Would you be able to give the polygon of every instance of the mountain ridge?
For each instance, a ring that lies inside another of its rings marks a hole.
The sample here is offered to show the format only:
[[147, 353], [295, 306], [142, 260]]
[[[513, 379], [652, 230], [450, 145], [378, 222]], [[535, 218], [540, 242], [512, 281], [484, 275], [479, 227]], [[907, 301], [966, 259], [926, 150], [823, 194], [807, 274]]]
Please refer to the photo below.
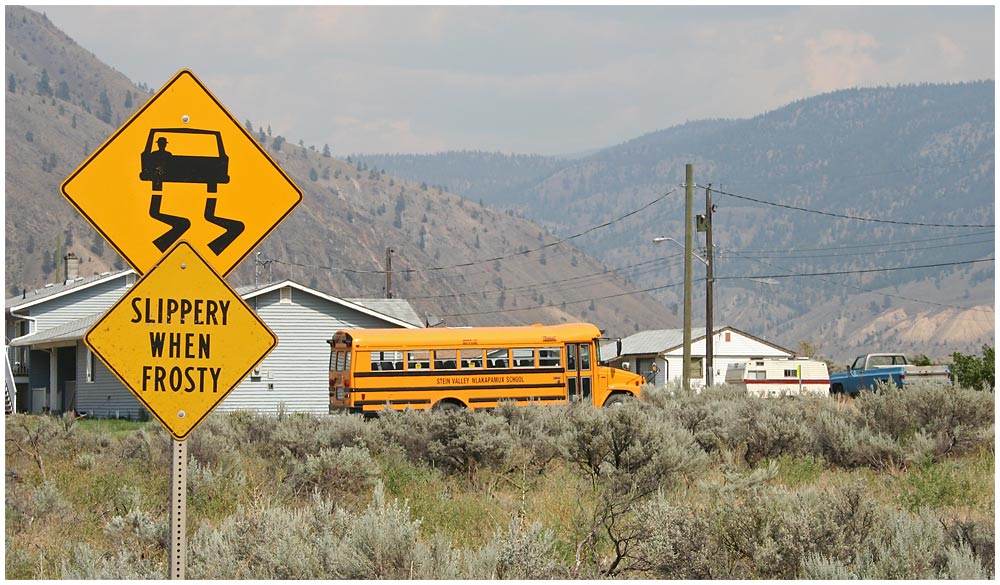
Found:
[[[535, 161], [535, 168], [551, 167], [528, 182], [500, 156], [491, 156], [492, 167], [469, 167], [492, 177], [515, 176], [504, 188], [478, 188], [477, 176], [449, 176], [441, 170], [460, 167], [448, 154], [357, 157], [405, 177], [450, 185], [461, 195], [515, 211], [565, 235], [593, 222], [593, 216], [617, 216], [623, 210], [637, 209], [683, 183], [684, 164], [692, 163], [698, 188], [694, 213], [704, 213], [704, 188], [714, 184], [716, 277], [747, 277], [716, 286], [716, 321], [763, 334], [787, 347], [806, 339], [840, 360], [855, 352], [891, 349], [943, 357], [954, 351], [977, 352], [983, 343], [994, 344], [993, 263], [909, 271], [904, 267], [992, 257], [994, 242], [994, 82], [983, 81], [954, 84], [918, 84], [894, 87], [852, 88], [803, 99], [750, 118], [701, 120], [651, 132], [575, 161]], [[683, 239], [683, 204], [675, 197], [666, 205], [656, 205], [638, 221], [603, 231], [578, 245], [612, 266], [641, 266], [666, 252], [650, 243], [655, 235]], [[798, 278], [765, 288], [749, 278], [755, 274], [819, 273], [848, 272], [840, 276]], [[678, 263], [664, 268], [655, 283], [677, 282], [682, 276]], [[667, 288], [657, 298], [675, 309], [681, 295]], [[695, 322], [703, 317], [704, 296], [696, 285]], [[938, 228], [934, 224], [981, 225], [978, 229]], [[885, 325], [880, 332], [871, 330], [870, 321]], [[967, 324], [961, 338], [954, 323]], [[747, 253], [756, 250], [771, 250], [769, 255]], [[848, 259], [851, 247], [860, 252]]]

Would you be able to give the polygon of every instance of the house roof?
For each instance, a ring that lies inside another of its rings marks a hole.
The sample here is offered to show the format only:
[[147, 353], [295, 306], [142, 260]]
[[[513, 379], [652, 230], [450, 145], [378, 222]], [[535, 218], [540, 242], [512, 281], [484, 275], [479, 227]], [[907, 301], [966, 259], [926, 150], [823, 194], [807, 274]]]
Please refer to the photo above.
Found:
[[[420, 317], [408, 302], [403, 299], [360, 299], [346, 300], [328, 295], [289, 280], [259, 287], [245, 286], [234, 289], [244, 299], [249, 299], [262, 294], [288, 286], [405, 328], [417, 328], [422, 326]], [[52, 346], [81, 339], [105, 312], [99, 312], [62, 325], [20, 337], [10, 341], [11, 346]], [[135, 271], [127, 270], [112, 274], [104, 274], [75, 280], [71, 282], [39, 289], [38, 294], [28, 293], [24, 298], [16, 297], [7, 301], [7, 311], [22, 309], [43, 301], [102, 282], [130, 274]]]
[[10, 342], [10, 346], [33, 346], [40, 347], [58, 345], [82, 339], [85, 334], [97, 321], [104, 314], [99, 312], [56, 327], [17, 338]]
[[403, 299], [359, 299], [349, 300], [329, 295], [290, 280], [255, 287], [251, 285], [235, 289], [245, 300], [280, 289], [287, 286], [343, 306], [397, 325], [408, 328], [422, 327], [422, 321], [410, 304]]
[[135, 274], [132, 268], [115, 272], [106, 272], [86, 277], [80, 277], [70, 281], [66, 281], [62, 283], [50, 284], [32, 291], [26, 291], [21, 295], [5, 299], [5, 309], [10, 312], [27, 308], [39, 303], [94, 286], [101, 283]]
[[[653, 330], [643, 331], [622, 339], [622, 355], [631, 355], [654, 354], [670, 350], [675, 347], [683, 345], [683, 329], [667, 329], [665, 330]], [[692, 328], [691, 333], [692, 341], [704, 337], [705, 328]]]
[[[650, 355], [667, 353], [683, 346], [683, 329], [668, 329], [666, 330], [653, 330], [643, 331], [622, 339], [622, 349], [621, 356], [640, 355]], [[754, 336], [730, 326], [713, 328], [716, 333], [727, 330], [735, 332], [748, 338], [776, 349], [794, 355], [792, 351]], [[706, 329], [701, 327], [691, 329], [691, 341], [694, 343], [705, 338]], [[601, 348], [609, 346], [607, 344]]]
[[348, 301], [393, 318], [409, 323], [418, 327], [423, 327], [423, 321], [417, 312], [407, 300], [403, 299], [345, 299]]

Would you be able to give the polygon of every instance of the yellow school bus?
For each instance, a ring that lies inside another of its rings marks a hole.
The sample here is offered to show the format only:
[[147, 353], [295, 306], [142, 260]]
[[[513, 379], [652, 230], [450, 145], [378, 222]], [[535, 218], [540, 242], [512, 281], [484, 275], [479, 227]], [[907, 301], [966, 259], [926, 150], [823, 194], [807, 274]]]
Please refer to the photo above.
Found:
[[493, 408], [504, 402], [523, 404], [563, 404], [580, 400], [599, 407], [616, 404], [630, 397], [639, 398], [644, 378], [631, 372], [600, 365], [597, 353], [601, 334], [596, 326], [585, 322], [550, 326], [402, 329], [354, 329], [337, 331], [329, 342], [331, 349], [329, 384], [330, 410], [370, 414], [389, 408], [398, 410], [435, 408], [443, 410]]

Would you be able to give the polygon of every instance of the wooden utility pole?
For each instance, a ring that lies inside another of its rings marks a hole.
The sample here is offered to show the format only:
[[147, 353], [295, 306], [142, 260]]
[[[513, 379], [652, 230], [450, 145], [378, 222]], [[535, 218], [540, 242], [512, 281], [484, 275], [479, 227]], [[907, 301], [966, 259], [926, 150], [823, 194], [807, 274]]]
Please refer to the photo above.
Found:
[[386, 269], [385, 298], [389, 299], [393, 298], [392, 285], [392, 254], [394, 250], [390, 247], [386, 247]]
[[707, 271], [706, 278], [706, 384], [709, 388], [714, 382], [714, 325], [713, 320], [714, 298], [714, 279], [713, 258], [712, 225], [713, 206], [711, 195], [711, 183], [706, 189], [706, 212], [705, 216], [706, 238], [706, 267]]
[[690, 391], [691, 337], [692, 303], [692, 258], [693, 236], [693, 165], [689, 163], [685, 168], [686, 172], [685, 181], [685, 237], [684, 270], [683, 347], [682, 382], [683, 388], [686, 392]]

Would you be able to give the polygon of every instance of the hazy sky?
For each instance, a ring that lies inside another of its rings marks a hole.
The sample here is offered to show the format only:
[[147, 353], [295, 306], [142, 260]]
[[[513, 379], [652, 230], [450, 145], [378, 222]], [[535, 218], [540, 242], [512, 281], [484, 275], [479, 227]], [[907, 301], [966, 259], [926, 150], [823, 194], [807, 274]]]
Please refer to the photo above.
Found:
[[750, 117], [806, 97], [843, 88], [929, 82], [956, 82], [995, 78], [995, 7], [990, 5], [965, 7], [905, 6], [878, 7], [748, 6], [533, 7], [245, 6], [33, 6], [82, 46], [133, 80], [157, 88], [181, 68], [191, 69], [238, 119], [271, 126], [274, 133], [319, 148], [328, 143], [334, 154], [390, 152], [421, 153], [466, 149], [522, 153], [563, 154], [604, 147], [690, 120]]

